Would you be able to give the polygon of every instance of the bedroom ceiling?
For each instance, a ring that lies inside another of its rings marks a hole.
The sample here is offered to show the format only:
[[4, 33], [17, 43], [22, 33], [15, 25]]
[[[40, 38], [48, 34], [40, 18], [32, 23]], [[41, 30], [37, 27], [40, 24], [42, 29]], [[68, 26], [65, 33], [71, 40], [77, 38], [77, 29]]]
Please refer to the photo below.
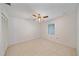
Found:
[[11, 6], [8, 11], [9, 12], [11, 17], [16, 17], [24, 19], [34, 19], [32, 17], [32, 13], [35, 11], [43, 15], [45, 15], [49, 16], [47, 19], [47, 20], [56, 18], [56, 17], [60, 16], [69, 11], [74, 10], [75, 10], [76, 4], [73, 4], [69, 3], [71, 4], [65, 3], [12, 3]]

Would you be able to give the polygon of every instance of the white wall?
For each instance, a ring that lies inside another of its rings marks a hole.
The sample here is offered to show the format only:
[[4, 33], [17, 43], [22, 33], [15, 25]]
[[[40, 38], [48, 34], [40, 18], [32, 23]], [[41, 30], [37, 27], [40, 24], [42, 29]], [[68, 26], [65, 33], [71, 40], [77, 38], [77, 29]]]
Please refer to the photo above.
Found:
[[17, 43], [23, 42], [29, 40], [35, 39], [39, 39], [40, 38], [40, 34], [39, 29], [40, 28], [38, 22], [33, 21], [29, 19], [25, 19], [17, 18], [13, 18], [9, 21], [10, 35], [10, 45]]
[[[75, 48], [76, 46], [76, 11], [74, 7], [73, 9], [72, 9], [69, 11], [64, 15], [63, 16], [56, 19], [53, 19], [49, 21], [46, 23], [41, 24], [43, 31], [42, 32], [42, 36], [43, 34], [42, 38], [52, 40], [54, 41], [68, 46], [71, 47]], [[49, 23], [54, 23], [55, 25], [55, 35], [50, 35], [52, 36], [48, 35], [48, 24], [51, 24]]]

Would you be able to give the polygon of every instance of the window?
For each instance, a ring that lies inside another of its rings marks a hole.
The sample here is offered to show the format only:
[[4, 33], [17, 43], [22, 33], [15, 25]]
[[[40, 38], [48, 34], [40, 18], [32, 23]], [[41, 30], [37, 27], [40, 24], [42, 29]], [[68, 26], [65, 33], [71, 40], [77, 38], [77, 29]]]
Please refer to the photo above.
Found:
[[55, 33], [55, 24], [48, 24], [48, 34], [50, 35], [54, 35]]

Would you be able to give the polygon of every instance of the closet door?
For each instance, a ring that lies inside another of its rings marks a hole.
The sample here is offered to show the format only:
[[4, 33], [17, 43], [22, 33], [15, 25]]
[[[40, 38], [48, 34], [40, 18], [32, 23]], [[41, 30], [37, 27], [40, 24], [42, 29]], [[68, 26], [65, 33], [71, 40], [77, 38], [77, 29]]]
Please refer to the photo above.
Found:
[[4, 47], [3, 46], [4, 44], [2, 36], [3, 35], [2, 32], [2, 20], [1, 9], [0, 11], [0, 56], [3, 55], [4, 55]]
[[5, 54], [8, 44], [8, 20], [5, 14], [6, 13], [0, 10], [0, 56], [2, 55], [6, 55]]

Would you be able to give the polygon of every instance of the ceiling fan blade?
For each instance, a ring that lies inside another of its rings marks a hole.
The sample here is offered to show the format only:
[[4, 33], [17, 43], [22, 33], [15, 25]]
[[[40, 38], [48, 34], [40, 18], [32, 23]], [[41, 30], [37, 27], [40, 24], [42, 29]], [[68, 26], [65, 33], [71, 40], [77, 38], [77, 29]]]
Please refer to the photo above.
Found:
[[32, 16], [36, 17], [38, 16], [34, 15]]
[[11, 3], [4, 3], [7, 5], [11, 6]]
[[48, 16], [43, 16], [43, 18], [48, 18]]

